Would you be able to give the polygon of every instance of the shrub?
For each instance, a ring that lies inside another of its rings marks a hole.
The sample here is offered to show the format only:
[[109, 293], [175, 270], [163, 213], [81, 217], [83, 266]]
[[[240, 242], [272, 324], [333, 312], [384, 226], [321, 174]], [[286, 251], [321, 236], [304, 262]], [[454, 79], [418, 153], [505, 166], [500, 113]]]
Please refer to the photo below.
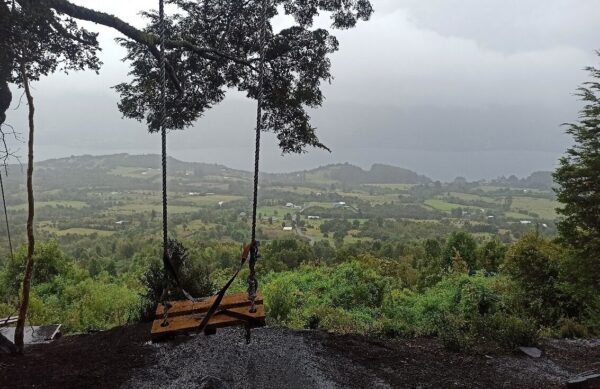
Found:
[[537, 329], [534, 323], [530, 320], [502, 312], [498, 312], [488, 316], [479, 322], [477, 331], [483, 337], [493, 342], [506, 349], [513, 349], [520, 346], [534, 345], [537, 339]]
[[446, 269], [452, 268], [453, 259], [458, 255], [466, 264], [471, 273], [475, 272], [476, 268], [476, 258], [477, 244], [474, 239], [470, 234], [460, 231], [462, 232], [453, 232], [449, 237], [446, 243], [446, 245], [442, 253], [442, 266]]
[[385, 298], [382, 307], [384, 333], [392, 335], [437, 335], [448, 349], [459, 350], [472, 347], [480, 343], [492, 343], [507, 348], [534, 343], [536, 336], [536, 329], [531, 320], [519, 318], [511, 309], [511, 305], [505, 301], [504, 288], [506, 280], [496, 277], [485, 277], [482, 273], [471, 276], [463, 274], [456, 274], [443, 280], [435, 286], [419, 294], [407, 291], [392, 290]]
[[589, 336], [586, 326], [570, 318], [569, 318], [559, 320], [559, 333], [561, 338], [583, 338]]
[[[148, 266], [139, 279], [143, 289], [140, 295], [140, 300], [138, 310], [132, 319], [145, 321], [153, 319], [157, 303], [162, 296], [163, 290], [167, 284], [170, 288], [172, 293], [169, 297], [171, 299], [184, 299], [185, 297], [172, 277], [165, 277], [165, 272], [162, 261], [159, 260], [157, 256], [149, 260]], [[188, 256], [188, 251], [182, 244], [174, 240], [170, 240], [169, 245], [176, 255], [174, 257], [176, 260], [173, 265], [183, 288], [194, 297], [202, 297], [211, 295], [215, 288], [210, 278], [210, 272], [207, 264], [204, 258], [196, 253], [193, 257]]]
[[586, 323], [588, 327], [591, 334], [598, 336], [600, 335], [600, 297], [596, 297], [588, 306], [585, 311]]
[[543, 325], [555, 325], [560, 317], [563, 316], [563, 309], [567, 302], [567, 297], [560, 291], [559, 274], [560, 266], [564, 251], [557, 245], [533, 233], [528, 233], [509, 249], [502, 270], [506, 274], [516, 281], [523, 293], [522, 300], [522, 305], [529, 315]]
[[291, 311], [295, 307], [296, 297], [299, 292], [296, 286], [285, 277], [276, 280], [264, 286], [263, 290], [268, 317], [278, 322], [284, 323], [287, 321]]

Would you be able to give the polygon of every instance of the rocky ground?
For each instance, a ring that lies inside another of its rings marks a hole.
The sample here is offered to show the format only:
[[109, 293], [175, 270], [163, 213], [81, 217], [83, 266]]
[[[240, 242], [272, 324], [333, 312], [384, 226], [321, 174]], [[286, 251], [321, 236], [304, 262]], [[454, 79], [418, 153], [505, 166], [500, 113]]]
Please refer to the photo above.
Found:
[[438, 388], [458, 387], [475, 388], [559, 388], [576, 375], [600, 370], [600, 340], [546, 340], [540, 346], [544, 354], [539, 358], [532, 358], [520, 353], [455, 353], [446, 351], [436, 339], [383, 340], [354, 336], [344, 336], [315, 331], [295, 331], [277, 328], [254, 329], [251, 344], [246, 344], [242, 329], [221, 330], [214, 336], [188, 336], [158, 344], [149, 343], [149, 325], [137, 325], [91, 334], [65, 337], [49, 344], [30, 346], [24, 356], [0, 355], [0, 388], [246, 388]]

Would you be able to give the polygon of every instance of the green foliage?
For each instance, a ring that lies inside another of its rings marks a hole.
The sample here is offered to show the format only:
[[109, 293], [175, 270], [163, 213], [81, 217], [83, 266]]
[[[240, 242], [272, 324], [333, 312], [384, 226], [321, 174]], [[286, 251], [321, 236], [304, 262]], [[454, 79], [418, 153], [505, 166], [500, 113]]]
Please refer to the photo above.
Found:
[[383, 311], [386, 318], [385, 332], [390, 334], [409, 335], [438, 335], [449, 349], [456, 350], [492, 343], [509, 348], [534, 342], [536, 335], [535, 327], [524, 318], [517, 315], [507, 303], [502, 286], [507, 280], [500, 278], [490, 278], [478, 273], [474, 276], [462, 275], [453, 275], [423, 293], [417, 293], [405, 291], [392, 291], [384, 302]]
[[504, 260], [507, 249], [506, 245], [502, 244], [499, 240], [495, 239], [486, 242], [481, 246], [479, 248], [477, 252], [477, 264], [478, 268], [483, 270], [489, 274], [497, 274]]
[[296, 270], [278, 273], [269, 273], [264, 284], [265, 301], [269, 318], [277, 322], [297, 328], [314, 327], [351, 332], [365, 333], [372, 330], [377, 324], [376, 318], [386, 290], [396, 281], [381, 273], [393, 265], [373, 258], [365, 258], [365, 260], [355, 260], [332, 267], [326, 266], [304, 265]]
[[477, 268], [476, 259], [476, 254], [477, 244], [470, 234], [463, 232], [454, 232], [449, 236], [442, 254], [442, 266], [448, 269], [452, 267], [453, 260], [456, 256], [458, 254], [462, 260], [466, 263], [470, 272], [474, 272]]
[[[49, 9], [45, 7], [24, 2], [17, 2], [11, 7], [7, 34], [0, 45], [0, 50], [5, 51], [11, 61], [10, 65], [12, 72], [10, 81], [22, 86], [23, 82], [19, 69], [22, 62], [26, 66], [27, 77], [33, 80], [37, 80], [58, 70], [66, 71], [90, 69], [98, 72], [101, 63], [97, 57], [98, 46], [97, 35], [79, 27], [73, 18], [61, 18]], [[4, 12], [7, 6], [4, 2], [1, 6]]]
[[[56, 241], [50, 241], [48, 242], [38, 242], [35, 247], [34, 258], [35, 265], [32, 280], [32, 285], [49, 284], [45, 287], [51, 289], [51, 284], [55, 277], [60, 275], [69, 277], [75, 270], [72, 262], [67, 259], [59, 248]], [[9, 300], [11, 296], [17, 296], [19, 292], [22, 275], [25, 265], [27, 254], [27, 247], [23, 244], [15, 253], [14, 259], [8, 259], [3, 271], [0, 274], [0, 297], [4, 300]]]
[[[368, 20], [373, 10], [369, 0], [355, 2], [321, 1], [308, 4], [300, 2], [278, 1], [269, 4], [266, 13], [266, 67], [271, 70], [265, 74], [264, 101], [264, 129], [276, 133], [280, 148], [285, 152], [302, 152], [306, 146], [327, 148], [319, 142], [306, 109], [319, 107], [323, 100], [321, 83], [331, 77], [329, 56], [338, 50], [338, 41], [326, 28], [311, 29], [314, 18], [321, 12], [328, 12], [336, 28], [351, 28], [360, 20]], [[171, 4], [177, 8], [177, 17], [167, 17], [165, 22], [166, 36], [175, 41], [186, 41], [202, 47], [218, 41], [219, 52], [229, 53], [222, 56], [189, 51], [189, 45], [170, 45], [165, 55], [176, 76], [183, 84], [200, 86], [181, 93], [171, 81], [167, 85], [167, 129], [182, 129], [191, 125], [207, 110], [224, 99], [226, 88], [235, 88], [254, 99], [258, 94], [256, 74], [248, 71], [248, 66], [261, 52], [261, 19], [263, 3], [258, 1], [247, 1], [242, 7], [235, 1], [228, 0], [218, 4], [175, 1]], [[155, 54], [148, 50], [147, 45], [138, 41], [121, 39], [121, 45], [127, 49], [126, 59], [132, 63], [131, 81], [115, 86], [121, 97], [119, 108], [125, 116], [147, 123], [150, 131], [159, 131], [160, 89]], [[293, 25], [276, 32], [271, 25], [271, 19], [277, 15], [279, 6], [285, 6], [285, 14], [293, 17]], [[151, 21], [143, 33], [159, 35], [158, 14], [146, 11], [143, 15]], [[210, 21], [221, 18], [223, 9], [231, 9], [229, 23], [216, 25]], [[230, 27], [235, 29], [235, 34], [229, 33]]]
[[563, 319], [559, 321], [559, 329], [560, 337], [565, 338], [583, 338], [588, 336], [589, 334], [586, 326], [572, 319]]
[[169, 287], [171, 291], [170, 299], [185, 299], [182, 288], [195, 297], [204, 297], [213, 294], [215, 287], [210, 276], [210, 261], [216, 261], [216, 252], [207, 248], [203, 250], [197, 248], [189, 251], [179, 242], [170, 239], [171, 250], [177, 251], [177, 256], [172, 256], [174, 269], [181, 285], [177, 285], [173, 276], [164, 269], [163, 263], [159, 258], [158, 254], [142, 259], [146, 264], [146, 268], [139, 277], [142, 289], [136, 318], [143, 321], [150, 320], [154, 317], [156, 306], [162, 296], [165, 287]]
[[585, 323], [588, 328], [590, 333], [599, 336], [600, 334], [600, 297], [598, 296], [590, 302], [587, 306], [584, 315], [585, 319]]
[[423, 293], [417, 293], [403, 287], [403, 271], [399, 263], [367, 257], [332, 266], [303, 266], [293, 271], [278, 273], [270, 273], [265, 281], [264, 292], [269, 320], [296, 328], [321, 328], [344, 333], [378, 333], [393, 336], [437, 335], [451, 349], [473, 348], [483, 344], [493, 344], [509, 348], [525, 344], [531, 344], [536, 340], [537, 326], [527, 317], [521, 316], [517, 305], [512, 304], [512, 297], [506, 292], [513, 289], [508, 279], [501, 277], [487, 277], [480, 273], [470, 276], [466, 274], [453, 274]]
[[[264, 270], [269, 271], [267, 270], [281, 271], [298, 267], [303, 262], [315, 259], [315, 255], [313, 250], [307, 243], [293, 239], [273, 241], [266, 244], [261, 248], [262, 258]], [[323, 248], [325, 246], [321, 245], [319, 247]]]
[[[66, 287], [57, 308], [59, 309], [63, 306], [67, 308], [64, 315], [58, 315], [64, 319], [60, 321], [65, 324], [68, 330], [75, 331], [97, 330], [110, 328], [116, 325], [122, 325], [127, 322], [139, 301], [137, 293], [124, 285], [111, 279], [105, 272], [96, 279], [87, 279], [79, 283]], [[54, 304], [48, 304], [51, 308]]]
[[[29, 319], [32, 324], [53, 323], [63, 323], [65, 331], [85, 331], [93, 329], [106, 329], [126, 322], [138, 304], [137, 290], [139, 285], [126, 276], [115, 277], [103, 271], [93, 278], [60, 250], [56, 241], [40, 242], [36, 244], [34, 257], [35, 261], [29, 310]], [[9, 260], [0, 275], [2, 281], [0, 307], [8, 314], [14, 314], [19, 290], [19, 284], [26, 256], [26, 247], [21, 247], [16, 254], [14, 260]]]
[[579, 121], [567, 125], [567, 133], [574, 137], [574, 145], [567, 150], [566, 155], [561, 158], [559, 167], [554, 174], [554, 179], [559, 186], [556, 191], [558, 201], [563, 205], [557, 211], [562, 217], [558, 225], [561, 236], [573, 251], [573, 255], [569, 256], [564, 267], [565, 288], [583, 305], [589, 304], [595, 297], [600, 289], [600, 255], [600, 211], [600, 154], [598, 154], [599, 142], [600, 84], [600, 68], [590, 67], [587, 68], [593, 80], [585, 83], [578, 89], [578, 95], [585, 104], [579, 115]]
[[296, 300], [299, 296], [300, 291], [298, 289], [297, 285], [291, 283], [287, 277], [280, 277], [266, 284], [263, 291], [268, 301], [267, 309], [269, 318], [275, 321], [284, 323], [287, 321], [292, 310], [296, 304]]
[[560, 267], [564, 256], [564, 250], [559, 246], [534, 233], [530, 233], [511, 246], [507, 253], [503, 268], [503, 272], [509, 275], [519, 286], [526, 311], [534, 318], [544, 325], [553, 325], [562, 315], [568, 301], [566, 296], [561, 292], [559, 280]]

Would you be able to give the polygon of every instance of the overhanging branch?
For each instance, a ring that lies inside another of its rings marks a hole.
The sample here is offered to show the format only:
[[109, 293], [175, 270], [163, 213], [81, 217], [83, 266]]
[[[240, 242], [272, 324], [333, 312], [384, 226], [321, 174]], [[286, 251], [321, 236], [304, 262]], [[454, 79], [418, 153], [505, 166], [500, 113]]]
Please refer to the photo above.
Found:
[[[84, 20], [103, 25], [115, 29], [136, 42], [149, 46], [157, 47], [160, 41], [158, 36], [154, 34], [144, 32], [136, 28], [113, 15], [88, 8], [74, 4], [67, 0], [39, 0], [57, 12], [65, 14], [77, 19]], [[165, 44], [167, 48], [182, 48], [191, 51], [204, 58], [211, 60], [215, 60], [220, 58], [229, 60], [233, 62], [248, 66], [252, 66], [247, 60], [238, 58], [231, 54], [226, 53], [211, 47], [201, 47], [186, 41], [180, 40], [167, 40]]]

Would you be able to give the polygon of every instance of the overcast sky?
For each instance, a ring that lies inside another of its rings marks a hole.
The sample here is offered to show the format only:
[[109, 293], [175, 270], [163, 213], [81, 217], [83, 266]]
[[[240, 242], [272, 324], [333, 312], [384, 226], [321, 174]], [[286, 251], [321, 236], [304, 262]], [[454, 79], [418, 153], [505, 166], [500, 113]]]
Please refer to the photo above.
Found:
[[[340, 51], [332, 57], [334, 81], [325, 88], [326, 102], [322, 108], [312, 113], [321, 140], [332, 149], [332, 153], [316, 150], [300, 156], [281, 156], [272, 137], [264, 137], [262, 167], [266, 171], [298, 170], [336, 162], [350, 162], [366, 168], [378, 162], [406, 167], [436, 179], [448, 180], [458, 176], [475, 179], [514, 174], [524, 176], [535, 170], [551, 170], [570, 141], [559, 124], [574, 120], [581, 105], [573, 95], [575, 88], [588, 77], [583, 68], [600, 62], [593, 50], [600, 49], [600, 0], [372, 0], [375, 10], [372, 20], [347, 31], [334, 31], [340, 42]], [[117, 96], [110, 87], [126, 79], [127, 64], [120, 61], [125, 52], [113, 42], [117, 34], [106, 28], [85, 24], [88, 28], [100, 32], [103, 67], [99, 76], [90, 72], [68, 75], [54, 75], [33, 85], [37, 111], [36, 159], [43, 159], [83, 154], [132, 153], [159, 153], [159, 137], [147, 134], [143, 124], [123, 119], [116, 108]], [[232, 93], [222, 104], [206, 114], [192, 129], [169, 134], [169, 151], [172, 156], [189, 161], [214, 162], [251, 171], [254, 103]], [[137, 13], [151, 2], [144, 0], [74, 0], [79, 4], [113, 13], [138, 26], [144, 25]], [[8, 121], [25, 134], [26, 110], [22, 107], [9, 112]]]

